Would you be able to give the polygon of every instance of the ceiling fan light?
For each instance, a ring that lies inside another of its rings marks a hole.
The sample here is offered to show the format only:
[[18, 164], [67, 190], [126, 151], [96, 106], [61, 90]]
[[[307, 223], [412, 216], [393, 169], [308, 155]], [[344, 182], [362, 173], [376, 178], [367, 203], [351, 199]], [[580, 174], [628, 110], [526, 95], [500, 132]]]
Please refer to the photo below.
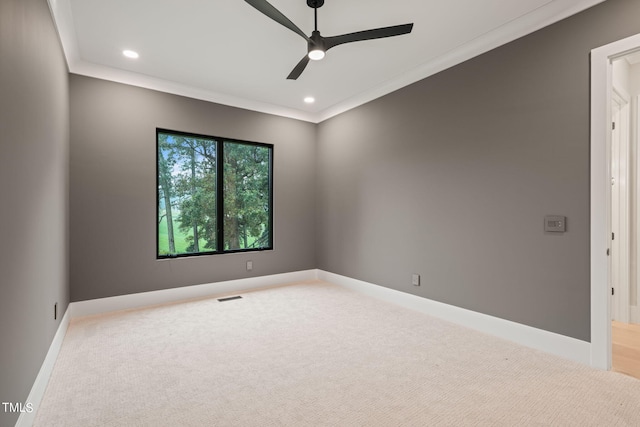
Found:
[[137, 59], [139, 56], [140, 55], [136, 52], [132, 50], [123, 50], [122, 52], [125, 57], [133, 59]]
[[317, 49], [309, 51], [308, 55], [309, 59], [314, 60], [320, 60], [324, 58], [325, 54], [326, 53], [322, 50], [320, 49]]

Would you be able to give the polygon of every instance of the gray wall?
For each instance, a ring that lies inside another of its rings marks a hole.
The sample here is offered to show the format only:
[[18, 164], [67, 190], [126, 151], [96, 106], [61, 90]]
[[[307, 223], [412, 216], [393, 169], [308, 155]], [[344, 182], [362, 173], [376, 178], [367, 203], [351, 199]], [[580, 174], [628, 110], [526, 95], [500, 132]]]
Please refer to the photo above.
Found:
[[[0, 248], [0, 402], [25, 402], [68, 303], [67, 259], [68, 131], [69, 118], [68, 95], [68, 73], [46, 0], [1, 0], [0, 6], [0, 226], [2, 241]], [[7, 413], [0, 406], [0, 426], [14, 425], [19, 415]], [[59, 303], [59, 318], [54, 321], [53, 310], [55, 301]]]
[[[318, 199], [319, 213], [318, 268], [584, 340], [590, 341], [589, 217], [589, 58], [591, 48], [640, 32], [640, 1], [610, 0], [601, 5], [320, 124], [318, 132]], [[563, 235], [544, 234], [543, 219], [547, 214], [568, 216], [568, 231]], [[422, 287], [411, 286], [411, 273], [422, 274]]]
[[[70, 171], [70, 263], [71, 300], [75, 301], [197, 284], [316, 268], [315, 241], [315, 192], [316, 184], [315, 161], [315, 124], [268, 115], [81, 76], [70, 75], [71, 132]], [[169, 260], [156, 260], [156, 155], [155, 134], [156, 127], [274, 144], [274, 251], [194, 257]], [[246, 260], [253, 260], [253, 271], [246, 272]]]
[[[71, 84], [45, 0], [3, 0], [0, 4], [0, 147], [0, 220], [4, 245], [0, 246], [0, 401], [24, 402], [60, 321], [53, 321], [53, 303], [59, 302], [59, 319], [68, 305], [67, 267], [69, 255], [72, 299], [81, 300], [316, 267], [589, 341], [589, 49], [640, 32], [640, 1], [610, 0], [583, 13], [323, 123], [319, 126], [79, 76], [71, 76]], [[273, 143], [275, 147], [275, 251], [159, 261], [155, 259], [155, 127]], [[569, 231], [561, 236], [543, 234], [542, 219], [545, 214], [568, 215]], [[18, 416], [0, 411], [0, 425], [12, 425]], [[422, 273], [423, 285], [417, 289], [410, 285], [410, 273]], [[71, 158], [69, 162], [69, 93], [71, 98]], [[255, 270], [247, 274], [244, 262], [252, 258]], [[67, 242], [67, 213], [72, 221]], [[66, 172], [71, 171], [70, 199]]]

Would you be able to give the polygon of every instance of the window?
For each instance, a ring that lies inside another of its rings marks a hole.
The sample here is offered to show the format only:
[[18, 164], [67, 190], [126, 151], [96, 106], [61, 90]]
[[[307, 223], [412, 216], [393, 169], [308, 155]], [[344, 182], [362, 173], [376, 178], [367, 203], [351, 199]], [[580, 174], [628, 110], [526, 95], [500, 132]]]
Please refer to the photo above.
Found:
[[272, 249], [272, 199], [272, 177], [273, 145], [157, 129], [157, 257], [162, 258]]

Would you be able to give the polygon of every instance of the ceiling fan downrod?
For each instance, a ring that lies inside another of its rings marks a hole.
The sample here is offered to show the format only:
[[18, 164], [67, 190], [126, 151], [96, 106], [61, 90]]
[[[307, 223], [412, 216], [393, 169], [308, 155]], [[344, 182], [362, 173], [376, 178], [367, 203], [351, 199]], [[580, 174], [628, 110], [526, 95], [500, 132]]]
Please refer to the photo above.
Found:
[[317, 9], [323, 6], [324, 4], [324, 0], [307, 0], [307, 5], [312, 8], [314, 9], [314, 31], [318, 31], [317, 18]]

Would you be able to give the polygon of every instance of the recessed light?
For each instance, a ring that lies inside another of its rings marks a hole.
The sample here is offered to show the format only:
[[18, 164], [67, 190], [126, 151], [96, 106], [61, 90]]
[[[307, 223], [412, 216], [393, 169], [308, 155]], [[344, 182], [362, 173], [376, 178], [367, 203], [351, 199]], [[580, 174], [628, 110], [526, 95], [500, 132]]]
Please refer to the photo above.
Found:
[[135, 59], [139, 57], [139, 55], [137, 52], [130, 50], [123, 50], [123, 55], [129, 58]]
[[310, 104], [315, 102], [315, 98], [314, 98], [310, 96], [306, 97], [305, 96], [304, 101], [305, 103]]

